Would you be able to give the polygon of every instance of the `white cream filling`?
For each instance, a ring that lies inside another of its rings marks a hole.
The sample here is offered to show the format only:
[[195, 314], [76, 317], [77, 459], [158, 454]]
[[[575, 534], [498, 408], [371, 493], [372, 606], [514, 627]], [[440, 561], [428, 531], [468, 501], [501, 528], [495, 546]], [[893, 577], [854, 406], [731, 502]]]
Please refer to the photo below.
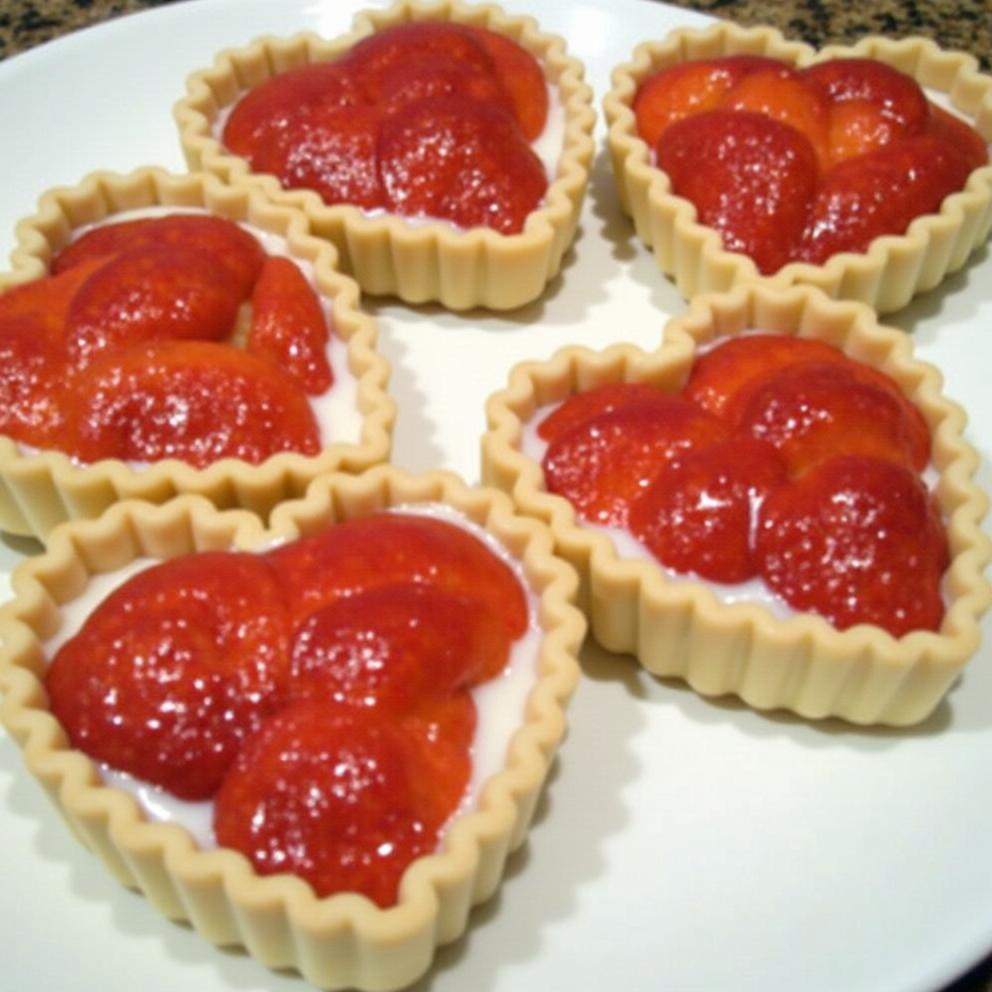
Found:
[[[416, 504], [394, 507], [391, 512], [423, 514], [462, 527], [484, 542], [488, 548], [512, 569], [527, 596], [528, 628], [513, 644], [507, 666], [500, 675], [470, 690], [477, 709], [477, 724], [471, 748], [472, 774], [463, 799], [449, 822], [476, 807], [485, 783], [504, 767], [511, 735], [523, 724], [527, 697], [536, 681], [541, 632], [537, 617], [537, 598], [526, 579], [521, 564], [489, 533], [452, 508], [437, 504]], [[105, 784], [131, 793], [150, 821], [179, 823], [188, 829], [201, 848], [216, 847], [212, 826], [213, 801], [192, 802], [179, 799], [161, 788], [103, 764], [97, 766]], [[131, 577], [160, 562], [142, 557], [116, 571], [92, 576], [84, 592], [61, 609], [61, 623], [58, 631], [44, 643], [45, 656], [50, 659], [79, 631], [86, 619], [102, 601]]]

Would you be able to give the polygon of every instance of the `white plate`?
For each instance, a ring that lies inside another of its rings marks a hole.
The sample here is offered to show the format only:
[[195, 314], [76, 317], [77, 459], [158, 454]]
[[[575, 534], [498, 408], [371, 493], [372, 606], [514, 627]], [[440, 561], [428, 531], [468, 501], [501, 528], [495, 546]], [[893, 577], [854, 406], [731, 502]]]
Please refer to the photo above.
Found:
[[[571, 710], [572, 730], [527, 847], [513, 862], [500, 896], [476, 913], [467, 938], [443, 952], [421, 990], [511, 992], [599, 988], [779, 992], [931, 992], [992, 949], [992, 637], [986, 647], [935, 717], [915, 732], [869, 732], [759, 715], [732, 703], [711, 703], [642, 675], [631, 660], [588, 651], [585, 680]], [[100, 167], [126, 171], [149, 162], [182, 168], [170, 112], [187, 73], [208, 63], [216, 51], [268, 31], [283, 34], [306, 28], [338, 35], [364, 0], [200, 0], [114, 21], [0, 63], [0, 129], [5, 145], [0, 200], [0, 252], [8, 253], [15, 221], [32, 210], [39, 192]], [[511, 317], [463, 316], [390, 304], [375, 306], [400, 408], [395, 460], [414, 471], [445, 465], [476, 481], [484, 397], [502, 385], [516, 360], [545, 357], [567, 342], [599, 346], [621, 339], [653, 346], [666, 317], [685, 308], [619, 213], [604, 156], [600, 154], [576, 249], [544, 300]], [[217, 951], [119, 886], [68, 835], [37, 787], [27, 779], [11, 741], [0, 737], [0, 963], [10, 992], [67, 987], [79, 992], [300, 991], [294, 975], [269, 972], [242, 954]], [[889, 320], [912, 333], [920, 355], [944, 369], [948, 393], [972, 411], [972, 440], [984, 447], [992, 422], [987, 370], [992, 352], [992, 260], [986, 251], [945, 286]], [[601, 98], [613, 64], [625, 60], [636, 42], [704, 19], [691, 13], [637, 0], [531, 1], [544, 27], [565, 35]], [[3, 585], [20, 552], [10, 542], [0, 548]]]

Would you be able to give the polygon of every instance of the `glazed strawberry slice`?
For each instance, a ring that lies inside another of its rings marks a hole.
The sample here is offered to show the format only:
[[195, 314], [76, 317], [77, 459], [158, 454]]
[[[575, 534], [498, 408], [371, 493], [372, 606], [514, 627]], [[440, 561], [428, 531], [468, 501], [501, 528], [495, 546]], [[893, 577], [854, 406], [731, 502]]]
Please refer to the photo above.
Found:
[[605, 526], [626, 526], [630, 505], [650, 483], [668, 460], [694, 448], [711, 444], [727, 435], [726, 429], [719, 420], [679, 397], [665, 396], [666, 401], [624, 406], [580, 423], [551, 442], [542, 461], [547, 489], [570, 500], [580, 518]]
[[136, 342], [159, 339], [192, 339], [215, 340], [226, 337], [233, 329], [241, 299], [237, 288], [211, 254], [192, 248], [182, 248], [166, 244], [146, 244], [110, 259], [84, 283], [74, 296], [68, 314], [65, 331], [67, 353], [75, 366], [84, 367], [103, 351], [117, 349]]
[[919, 133], [925, 128], [929, 114], [929, 104], [919, 84], [911, 77], [880, 61], [862, 58], [824, 60], [801, 71], [806, 83], [817, 91], [831, 104], [840, 105], [852, 101], [865, 101], [878, 107], [885, 116], [896, 124], [899, 136], [908, 136]]
[[833, 363], [796, 365], [767, 379], [752, 395], [742, 411], [738, 426], [739, 430], [775, 446], [791, 474], [801, 474], [816, 464], [839, 454], [854, 454], [886, 459], [919, 471], [926, 467], [929, 452], [914, 450], [914, 423], [904, 417], [904, 406], [884, 390], [869, 382], [858, 380], [853, 363]]
[[95, 258], [82, 261], [70, 272], [62, 272], [13, 287], [0, 295], [0, 332], [27, 320], [54, 340], [62, 338], [72, 302], [80, 289], [91, 275], [106, 264], [107, 258]]
[[628, 527], [660, 562], [681, 573], [692, 573], [719, 583], [743, 582], [757, 574], [751, 541], [759, 508], [767, 495], [787, 480], [783, 463], [772, 446], [756, 439], [735, 437], [706, 447], [687, 451], [666, 462], [648, 488], [631, 505]]
[[988, 146], [983, 138], [975, 129], [953, 114], [936, 105], [931, 105], [927, 130], [939, 140], [954, 149], [969, 172], [989, 163]]
[[760, 69], [776, 70], [782, 65], [775, 60], [759, 56], [740, 55], [708, 59], [694, 60], [674, 65], [652, 75], [640, 85], [634, 99], [633, 106], [639, 135], [652, 149], [669, 125], [690, 116], [717, 108], [726, 94], [745, 76]]
[[333, 383], [333, 374], [327, 358], [328, 327], [320, 300], [298, 266], [288, 259], [274, 256], [267, 259], [252, 294], [252, 317], [246, 348], [247, 352], [269, 360], [292, 376], [308, 394], [318, 395], [326, 391]]
[[101, 355], [70, 383], [68, 450], [87, 463], [106, 457], [149, 462], [174, 457], [200, 469], [224, 457], [234, 457], [256, 464], [283, 450], [312, 455], [320, 450], [319, 429], [305, 395], [288, 375], [268, 362], [225, 345], [210, 342], [164, 341], [141, 344]]
[[581, 423], [601, 414], [607, 413], [624, 406], [649, 404], [657, 401], [662, 406], [668, 405], [668, 399], [658, 388], [647, 383], [611, 383], [570, 396], [541, 421], [537, 428], [538, 436], [549, 442]]
[[455, 594], [433, 586], [414, 583], [376, 587], [334, 601], [310, 614], [295, 631], [292, 648], [293, 692], [295, 697], [322, 698], [360, 708], [381, 708], [397, 714], [414, 712], [418, 707], [498, 675], [509, 661], [510, 639], [505, 623], [475, 597]]
[[802, 477], [768, 495], [762, 508], [756, 539], [756, 556], [763, 580], [793, 608], [818, 613], [842, 630], [860, 623], [876, 624], [897, 637], [914, 630], [938, 630], [944, 612], [939, 581], [948, 561], [948, 548], [937, 510], [922, 482], [910, 471], [891, 462], [858, 456], [845, 456], [823, 462]]
[[443, 62], [427, 55], [396, 63], [384, 73], [381, 89], [380, 104], [384, 111], [393, 112], [410, 103], [430, 97], [457, 96], [492, 104], [509, 113], [514, 113], [514, 107], [507, 93], [495, 75], [471, 63], [459, 62]]
[[383, 83], [388, 73], [397, 66], [411, 60], [428, 59], [438, 64], [463, 64], [486, 73], [493, 73], [493, 63], [475, 35], [467, 27], [438, 21], [422, 21], [398, 25], [365, 38], [352, 48], [343, 62], [362, 87], [368, 102], [375, 103], [381, 99]]
[[272, 550], [268, 557], [286, 587], [295, 589], [294, 611], [297, 624], [316, 610], [339, 599], [387, 585], [409, 583], [429, 585], [451, 594], [476, 599], [498, 615], [514, 639], [528, 628], [528, 606], [521, 584], [508, 564], [480, 540], [463, 527], [422, 514], [386, 512], [342, 522], [316, 534]]
[[293, 127], [269, 141], [252, 156], [252, 164], [255, 170], [274, 174], [285, 188], [303, 188], [315, 190], [327, 204], [349, 203], [368, 209], [381, 208], [385, 202], [377, 164], [377, 144], [382, 111], [374, 106], [342, 106], [320, 103], [299, 112]]
[[422, 801], [415, 783], [427, 776], [417, 748], [400, 728], [370, 714], [357, 715], [324, 702], [304, 702], [290, 706], [271, 718], [242, 749], [216, 796], [213, 827], [219, 844], [242, 852], [261, 875], [290, 873], [306, 880], [319, 898], [339, 892], [359, 892], [384, 908], [396, 901], [400, 878], [412, 859], [432, 851], [438, 843], [438, 805]]
[[832, 106], [830, 112], [828, 165], [832, 167], [848, 159], [869, 153], [892, 143], [901, 137], [904, 129], [897, 121], [886, 115], [883, 109], [876, 104], [866, 100], [849, 100]]
[[424, 216], [447, 220], [462, 228], [485, 226], [506, 234], [520, 232], [529, 213], [536, 209], [548, 186], [543, 164], [522, 136], [513, 117], [496, 107], [455, 96], [427, 98], [383, 118], [378, 149], [380, 170], [387, 200], [392, 211], [405, 216]]
[[208, 215], [192, 214], [170, 214], [164, 217], [139, 219], [101, 225], [90, 230], [62, 250], [52, 262], [52, 273], [59, 273], [93, 259], [105, 259], [123, 252], [148, 246], [171, 246], [178, 249], [192, 249], [211, 255], [214, 263], [223, 267], [234, 282], [240, 300], [246, 298], [259, 273], [265, 256], [257, 239], [232, 221]]
[[722, 109], [760, 113], [795, 129], [807, 138], [822, 169], [828, 163], [828, 148], [829, 104], [817, 89], [809, 85], [802, 73], [788, 66], [780, 65], [774, 68], [762, 69], [747, 74], [724, 96], [719, 105]]
[[812, 204], [808, 222], [798, 249], [798, 258], [820, 265], [837, 252], [864, 252], [877, 236], [903, 234], [915, 218], [939, 210], [944, 197], [963, 187], [970, 170], [952, 148], [930, 133], [909, 138], [838, 165], [823, 179]]
[[226, 552], [208, 552], [173, 559], [140, 572], [105, 599], [89, 617], [78, 634], [59, 649], [44, 678], [53, 710], [74, 745], [95, 759], [186, 799], [206, 799], [214, 793], [241, 744], [255, 732], [267, 716], [282, 706], [289, 673], [289, 627], [281, 591], [264, 561], [259, 556]]
[[699, 223], [713, 228], [721, 235], [725, 249], [749, 255], [762, 273], [772, 274], [791, 259], [806, 224], [808, 204], [815, 190], [817, 171], [816, 156], [808, 140], [795, 129], [761, 114], [741, 111], [716, 110], [690, 117], [668, 127], [657, 148], [657, 163], [669, 176], [675, 193], [688, 199], [696, 206]]
[[322, 101], [325, 105], [354, 106], [367, 102], [364, 92], [348, 68], [340, 63], [316, 63], [282, 73], [249, 90], [234, 107], [223, 128], [222, 142], [229, 150], [250, 160], [268, 147], [271, 142], [280, 140], [295, 127], [300, 111]]
[[510, 38], [485, 28], [472, 27], [468, 30], [490, 58], [495, 76], [512, 102], [513, 110], [525, 138], [529, 141], [536, 139], [544, 130], [549, 106], [547, 84], [540, 64], [532, 54]]

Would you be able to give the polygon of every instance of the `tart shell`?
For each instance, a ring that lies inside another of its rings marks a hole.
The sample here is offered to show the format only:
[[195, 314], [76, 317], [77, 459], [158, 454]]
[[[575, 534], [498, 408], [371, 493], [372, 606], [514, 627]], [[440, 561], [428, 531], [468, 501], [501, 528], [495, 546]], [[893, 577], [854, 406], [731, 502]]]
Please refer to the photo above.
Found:
[[[394, 295], [409, 303], [436, 301], [455, 311], [479, 306], [497, 310], [513, 309], [536, 299], [559, 270], [576, 230], [594, 149], [591, 133], [595, 121], [590, 88], [584, 84], [582, 63], [566, 55], [562, 38], [541, 33], [531, 17], [510, 17], [493, 5], [471, 6], [452, 0], [432, 4], [402, 2], [384, 11], [366, 11], [356, 16], [351, 32], [330, 42], [308, 32], [285, 39], [263, 37], [246, 47], [220, 52], [211, 68], [196, 72], [187, 79], [187, 94], [174, 108], [186, 161], [192, 170], [203, 169], [237, 186], [260, 189], [275, 202], [305, 211], [313, 233], [334, 243], [344, 267], [370, 295]], [[540, 207], [530, 214], [521, 233], [507, 236], [485, 227], [462, 231], [442, 222], [411, 223], [392, 215], [369, 216], [351, 205], [326, 205], [314, 191], [284, 189], [275, 176], [253, 172], [245, 159], [227, 152], [213, 135], [213, 126], [225, 108], [232, 106], [247, 90], [281, 72], [315, 62], [332, 61], [371, 34], [406, 22], [440, 20], [485, 27], [510, 37], [536, 57], [559, 92], [565, 115], [563, 146], [557, 172]]]
[[[522, 844], [537, 800], [565, 726], [564, 708], [578, 681], [577, 651], [584, 635], [585, 621], [572, 604], [578, 584], [573, 570], [551, 554], [551, 538], [544, 526], [516, 515], [505, 494], [469, 487], [443, 472], [413, 477], [383, 465], [360, 476], [330, 475], [315, 482], [305, 499], [280, 505], [267, 532], [254, 514], [239, 510], [219, 512], [198, 496], [183, 496], [158, 507], [136, 501], [118, 504], [97, 520], [73, 522], [57, 530], [43, 555], [21, 566], [12, 577], [15, 599], [0, 612], [0, 686], [6, 690], [0, 718], [23, 748], [25, 761], [84, 845], [94, 851], [121, 882], [142, 891], [165, 916], [189, 921], [204, 938], [219, 945], [242, 945], [258, 960], [272, 968], [293, 967], [318, 988], [388, 990], [410, 984], [428, 968], [436, 946], [454, 940], [465, 930], [470, 907], [490, 897], [498, 886], [508, 854]], [[542, 631], [536, 675], [523, 722], [510, 740], [504, 767], [483, 786], [475, 808], [459, 816], [448, 829], [441, 851], [414, 861], [403, 876], [397, 905], [383, 910], [362, 895], [345, 893], [319, 899], [305, 881], [289, 875], [258, 876], [244, 856], [229, 849], [201, 850], [181, 825], [148, 822], [130, 794], [104, 785], [92, 760], [72, 748], [49, 708], [42, 681], [45, 662], [43, 642], [59, 628], [61, 607], [80, 595], [93, 575], [119, 568], [138, 557], [167, 558], [200, 550], [257, 548], [317, 531], [336, 521], [362, 516], [389, 507], [425, 502], [454, 507], [502, 543], [520, 563], [537, 599], [536, 616]]]
[[677, 29], [660, 41], [643, 43], [634, 50], [631, 61], [616, 68], [604, 104], [610, 154], [622, 208], [633, 220], [638, 237], [654, 252], [659, 269], [672, 278], [686, 300], [699, 293], [723, 291], [745, 280], [766, 279], [780, 286], [799, 284], [815, 286], [832, 297], [866, 302], [881, 314], [899, 309], [917, 294], [933, 288], [949, 274], [963, 267], [971, 253], [985, 241], [992, 226], [992, 163], [974, 170], [963, 189], [946, 197], [939, 212], [916, 218], [905, 234], [876, 237], [865, 253], [839, 253], [820, 266], [799, 262], [789, 263], [772, 276], [762, 276], [749, 256], [724, 250], [718, 232], [698, 223], [694, 205], [672, 192], [668, 176], [653, 164], [650, 147], [638, 136], [632, 104], [640, 83], [656, 71], [689, 60], [737, 54], [766, 55], [803, 67], [832, 58], [863, 57], [880, 60], [913, 77], [930, 95], [945, 98], [988, 142], [992, 141], [992, 77], [979, 73], [976, 59], [964, 53], [944, 51], [929, 39], [866, 37], [853, 46], [832, 46], [819, 50], [785, 39], [779, 31], [766, 27], [744, 28], [723, 21], [704, 30]]
[[44, 539], [55, 526], [65, 520], [95, 517], [115, 501], [134, 498], [160, 502], [180, 493], [200, 493], [220, 507], [243, 507], [265, 516], [280, 501], [302, 495], [310, 481], [321, 473], [338, 470], [359, 471], [389, 459], [395, 407], [385, 390], [391, 370], [376, 349], [377, 328], [373, 320], [359, 310], [359, 291], [354, 281], [335, 270], [336, 256], [330, 245], [309, 235], [303, 218], [246, 189], [233, 190], [205, 173], [177, 176], [149, 167], [126, 175], [103, 172], [91, 174], [75, 187], [51, 190], [41, 198], [37, 214], [18, 223], [11, 272], [0, 276], [0, 291], [47, 275], [50, 261], [81, 227], [115, 220], [115, 215], [145, 207], [170, 206], [179, 209], [201, 209], [236, 222], [244, 222], [284, 238], [290, 255], [313, 264], [316, 288], [330, 303], [332, 332], [347, 343], [348, 364], [356, 382], [362, 425], [358, 444], [333, 443], [314, 456], [283, 452], [256, 466], [230, 457], [201, 470], [170, 458], [140, 469], [113, 458], [82, 466], [58, 451], [27, 452], [9, 438], [0, 436], [0, 530]]
[[[486, 404], [489, 428], [482, 441], [483, 480], [511, 494], [522, 511], [551, 525], [558, 553], [576, 567], [581, 581], [580, 602], [589, 617], [591, 634], [609, 651], [633, 653], [644, 667], [657, 676], [681, 678], [703, 696], [736, 695], [755, 709], [786, 709], [808, 718], [839, 717], [856, 724], [910, 725], [925, 719], [937, 706], [979, 644], [979, 619], [992, 603], [992, 589], [982, 572], [992, 556], [992, 543], [980, 527], [988, 502], [973, 480], [980, 458], [963, 436], [964, 411], [941, 396], [941, 373], [914, 358], [906, 335], [880, 324], [863, 304], [830, 302], [821, 292], [803, 286], [784, 290], [756, 283], [694, 300], [687, 314], [667, 323], [662, 348], [650, 354], [622, 344], [601, 352], [566, 347], [548, 361], [516, 366], [506, 389], [493, 395]], [[946, 612], [939, 632], [918, 631], [897, 639], [877, 626], [862, 624], [841, 632], [820, 617], [804, 612], [782, 620], [757, 603], [722, 604], [704, 582], [668, 578], [653, 561], [620, 558], [607, 534], [582, 527], [569, 501], [546, 490], [541, 466], [521, 451], [522, 428], [541, 407], [563, 401], [571, 394], [616, 381], [648, 382], [667, 392], [679, 391], [690, 372], [697, 346], [750, 329], [820, 339], [887, 373], [919, 408], [932, 431], [932, 466], [939, 474], [936, 491], [950, 545], [951, 563], [944, 577]]]

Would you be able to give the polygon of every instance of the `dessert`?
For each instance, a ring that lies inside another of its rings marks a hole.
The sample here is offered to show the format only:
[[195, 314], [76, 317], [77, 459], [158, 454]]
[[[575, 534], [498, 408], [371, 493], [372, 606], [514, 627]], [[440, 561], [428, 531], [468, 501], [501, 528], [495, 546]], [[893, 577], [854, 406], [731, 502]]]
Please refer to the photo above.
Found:
[[978, 74], [970, 57], [949, 55], [918, 38], [899, 42], [868, 38], [852, 48], [835, 47], [817, 53], [766, 28], [744, 29], [723, 23], [702, 31], [679, 30], [661, 42], [640, 45], [630, 64], [619, 67], [605, 102], [615, 172], [624, 209], [633, 217], [639, 235], [655, 252], [662, 271], [671, 274], [685, 297], [758, 276], [773, 278], [777, 284], [810, 283], [835, 296], [862, 300], [882, 312], [893, 310], [959, 267], [988, 234], [992, 178], [987, 143], [992, 134], [992, 79]]
[[530, 20], [509, 17], [494, 7], [472, 8], [450, 0], [440, 5], [399, 4], [390, 10], [359, 14], [352, 33], [331, 43], [307, 34], [222, 53], [214, 68], [193, 74], [176, 112], [187, 162], [234, 183], [263, 189], [274, 201], [305, 209], [316, 233], [335, 242], [347, 269], [369, 293], [397, 295], [409, 302], [437, 300], [451, 309], [517, 307], [536, 298], [558, 269], [576, 225], [592, 156], [590, 92], [581, 82], [582, 66], [565, 56], [560, 39], [539, 34]]
[[[837, 307], [810, 289], [781, 290], [756, 284], [695, 302], [687, 316], [669, 322], [662, 348], [653, 354], [622, 347], [601, 355], [568, 348], [549, 362], [518, 367], [507, 390], [491, 398], [483, 459], [485, 481], [511, 492], [523, 510], [551, 523], [560, 552], [578, 568], [593, 635], [609, 650], [632, 652], [654, 674], [681, 676], [703, 694], [735, 693], [757, 709], [786, 708], [808, 717], [840, 716], [852, 722], [903, 725], [923, 720], [939, 702], [978, 643], [977, 617], [988, 607], [990, 588], [980, 572], [990, 549], [977, 527], [987, 501], [970, 480], [978, 460], [960, 436], [963, 414], [940, 396], [937, 371], [911, 359], [897, 332], [879, 327], [867, 307]], [[691, 424], [674, 444], [672, 424]]]
[[371, 349], [375, 330], [357, 310], [357, 288], [334, 272], [330, 247], [306, 236], [301, 219], [249, 193], [234, 193], [207, 176], [172, 177], [155, 170], [142, 170], [126, 177], [98, 174], [74, 189], [52, 191], [42, 199], [39, 213], [20, 226], [14, 271], [0, 283], [0, 348], [6, 360], [0, 378], [0, 479], [0, 528], [43, 537], [61, 519], [96, 515], [116, 499], [134, 496], [160, 501], [180, 491], [200, 492], [224, 505], [246, 505], [266, 514], [279, 499], [298, 494], [318, 472], [343, 465], [360, 467], [385, 458], [393, 409], [382, 391], [387, 368]]
[[[413, 981], [428, 965], [435, 944], [452, 940], [465, 928], [469, 907], [494, 892], [508, 851], [521, 843], [562, 727], [562, 707], [575, 685], [583, 621], [571, 605], [575, 575], [551, 556], [542, 526], [514, 515], [509, 500], [439, 473], [414, 478], [383, 466], [359, 477], [331, 475], [313, 484], [305, 500], [279, 506], [269, 532], [248, 512], [219, 512], [191, 496], [156, 507], [132, 502], [117, 505], [98, 521], [76, 522], [53, 536], [50, 548], [13, 579], [18, 598], [8, 611], [0, 676], [7, 691], [1, 715], [73, 826], [127, 884], [139, 886], [167, 915], [188, 918], [211, 941], [242, 944], [270, 967], [294, 966], [319, 987], [395, 988]], [[348, 532], [375, 533], [382, 551], [394, 548], [395, 567], [381, 573], [372, 568]], [[349, 582], [315, 589], [317, 561], [340, 565]], [[198, 827], [192, 807], [162, 792], [211, 802], [213, 829]], [[304, 600], [287, 594], [296, 578], [311, 592]], [[504, 598], [484, 597], [492, 582]], [[483, 697], [473, 687], [492, 682]], [[35, 665], [40, 650], [50, 664]]]

